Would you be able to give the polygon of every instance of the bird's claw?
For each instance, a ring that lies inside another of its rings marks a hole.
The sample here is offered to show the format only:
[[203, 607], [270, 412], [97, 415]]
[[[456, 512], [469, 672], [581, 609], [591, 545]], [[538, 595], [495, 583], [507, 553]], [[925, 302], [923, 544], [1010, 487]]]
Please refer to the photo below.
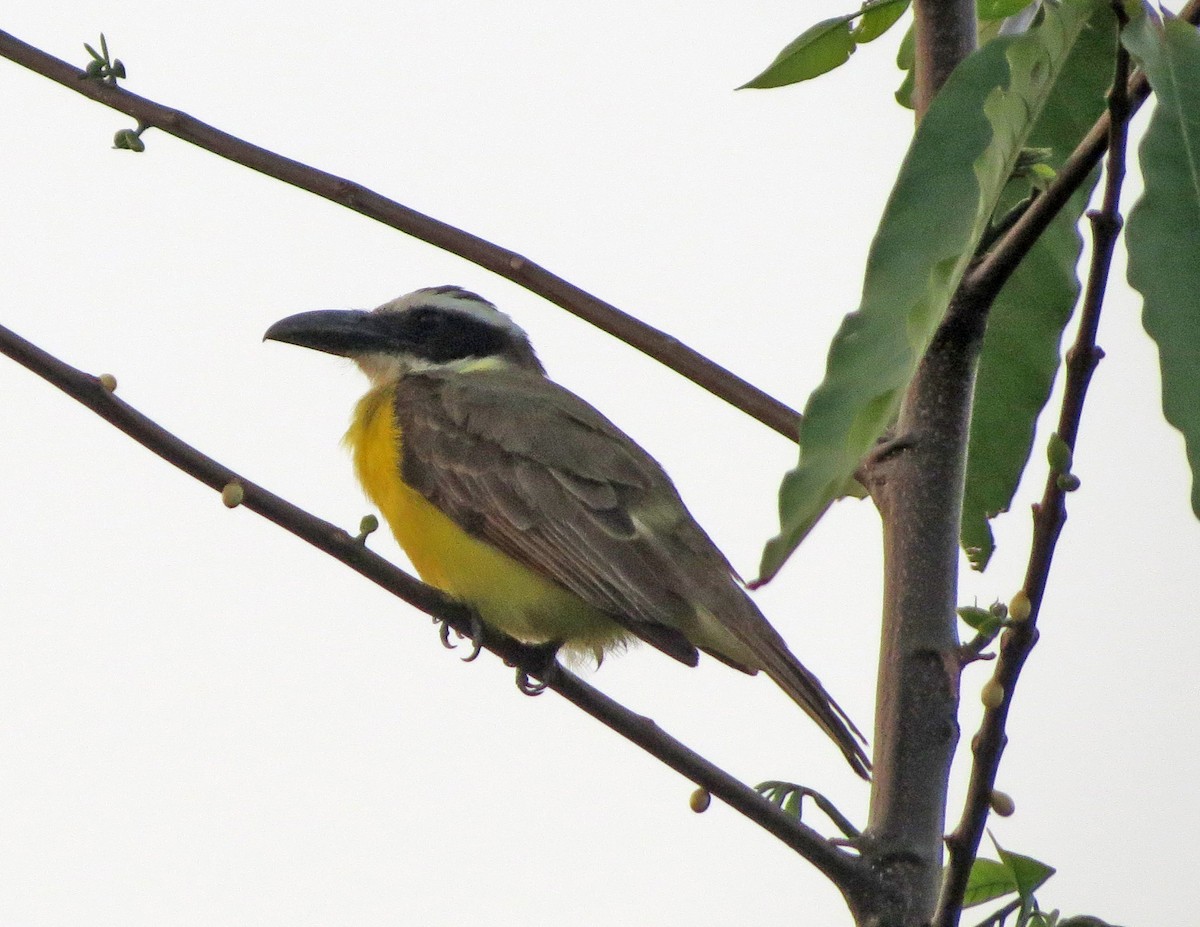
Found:
[[482, 623], [478, 616], [472, 614], [470, 621], [471, 626], [470, 633], [470, 639], [472, 648], [469, 654], [461, 658], [463, 662], [473, 662], [480, 654], [483, 648], [483, 639], [484, 631]]
[[447, 621], [439, 620], [439, 635], [442, 645], [448, 649], [457, 649], [457, 643], [451, 639], [451, 630], [461, 639], [469, 639], [472, 645], [469, 653], [462, 658], [462, 662], [473, 662], [480, 654], [483, 648], [484, 628], [478, 616], [472, 615], [470, 619], [470, 634], [464, 634], [451, 626]]
[[561, 642], [556, 641], [530, 647], [530, 659], [516, 667], [516, 685], [523, 694], [530, 696], [540, 695], [549, 687], [551, 676], [557, 665], [555, 661]]
[[518, 668], [516, 675], [516, 684], [519, 690], [525, 695], [533, 697], [542, 694], [548, 687], [548, 683], [544, 681], [534, 681], [529, 672], [522, 668]]

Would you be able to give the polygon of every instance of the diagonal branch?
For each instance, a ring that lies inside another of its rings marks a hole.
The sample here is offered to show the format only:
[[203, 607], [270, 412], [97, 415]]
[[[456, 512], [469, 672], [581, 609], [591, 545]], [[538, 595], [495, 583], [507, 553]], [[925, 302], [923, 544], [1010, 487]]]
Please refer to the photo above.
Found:
[[241, 476], [185, 442], [115, 396], [97, 377], [79, 371], [0, 325], [0, 352], [54, 385], [172, 465], [219, 492], [233, 482], [243, 488], [239, 503], [341, 562], [368, 579], [466, 637], [473, 637], [507, 664], [539, 677], [549, 688], [693, 782], [711, 792], [801, 855], [836, 884], [853, 906], [853, 899], [870, 890], [873, 881], [857, 857], [829, 843], [818, 831], [792, 818], [752, 789], [660, 729], [655, 722], [617, 703], [555, 662], [547, 668], [544, 648], [530, 647], [480, 625], [469, 609], [401, 570], [342, 529], [311, 514]]
[[397, 203], [361, 185], [256, 146], [185, 114], [105, 82], [86, 79], [83, 71], [0, 30], [0, 55], [65, 87], [138, 120], [140, 126], [153, 127], [224, 158], [324, 198], [465, 259], [510, 280], [583, 319], [651, 357], [793, 441], [798, 438], [798, 413], [673, 337], [620, 310], [517, 253]]
[[[999, 764], [1007, 740], [1005, 726], [1015, 687], [1025, 661], [1038, 639], [1037, 621], [1057, 541], [1066, 520], [1065, 494], [1072, 486], [1069, 473], [1052, 466], [1041, 502], [1034, 506], [1034, 531], [1023, 591], [1030, 605], [1029, 616], [1014, 615], [1015, 620], [1003, 634], [992, 681], [1001, 687], [1004, 696], [997, 706], [988, 708], [972, 744], [973, 762], [963, 814], [955, 831], [947, 837], [948, 863], [934, 926], [956, 927], [970, 872], [983, 833]], [[1093, 227], [1093, 250], [1078, 332], [1066, 360], [1066, 379], [1057, 434], [1066, 447], [1073, 450], [1092, 373], [1104, 353], [1095, 344], [1112, 256], [1122, 225], [1118, 202], [1124, 177], [1128, 122], [1135, 107], [1129, 75], [1131, 61], [1118, 36], [1114, 82], [1108, 97], [1108, 131], [1105, 187], [1101, 210], [1088, 213]], [[1120, 0], [1113, 2], [1120, 29], [1128, 21]]]
[[[951, 315], [961, 321], [965, 315], [985, 315], [992, 301], [1040, 236], [1099, 163], [1108, 147], [1112, 126], [1112, 111], [1106, 111], [1099, 118], [1060, 169], [1056, 177], [980, 261], [965, 274], [951, 309]], [[1150, 87], [1145, 75], [1139, 70], [1126, 80], [1126, 96], [1130, 118], [1149, 97]], [[1178, 16], [1194, 25], [1200, 22], [1200, 0], [1189, 0]]]

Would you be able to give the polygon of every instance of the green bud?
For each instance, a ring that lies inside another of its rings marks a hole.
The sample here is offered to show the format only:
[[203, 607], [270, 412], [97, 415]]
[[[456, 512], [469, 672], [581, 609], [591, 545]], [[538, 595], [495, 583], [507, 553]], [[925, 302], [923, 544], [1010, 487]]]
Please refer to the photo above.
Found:
[[1031, 614], [1031, 602], [1028, 595], [1024, 590], [1020, 590], [1011, 599], [1008, 607], [1008, 611], [1010, 619], [1015, 622], [1022, 622], [1027, 621]]
[[229, 483], [222, 489], [221, 496], [223, 504], [230, 509], [235, 508], [242, 504], [244, 497], [244, 487], [239, 483], [235, 481]]
[[1073, 460], [1072, 450], [1058, 433], [1053, 433], [1049, 440], [1047, 448], [1047, 458], [1052, 471], [1056, 473], [1069, 473]]
[[117, 380], [114, 375], [107, 373], [103, 373], [97, 378], [102, 388], [109, 393], [115, 392], [117, 385]]
[[99, 79], [103, 76], [104, 62], [96, 58], [89, 61], [85, 67], [85, 77], [89, 79]]
[[113, 144], [113, 148], [129, 150], [136, 152], [141, 152], [145, 150], [145, 144], [140, 137], [136, 130], [128, 129], [121, 129], [114, 135]]
[[1030, 170], [1031, 179], [1038, 183], [1038, 185], [1043, 186], [1048, 184], [1057, 178], [1057, 171], [1048, 164], [1040, 163], [1032, 166]]
[[1072, 473], [1060, 473], [1056, 480], [1056, 486], [1064, 492], [1073, 492], [1079, 489], [1081, 485], [1081, 481], [1078, 476]]
[[373, 514], [369, 514], [360, 519], [359, 532], [354, 541], [365, 546], [367, 537], [379, 528], [379, 519]]
[[1005, 694], [1003, 685], [993, 678], [987, 681], [981, 691], [981, 701], [984, 706], [989, 709], [994, 709], [1000, 707], [1003, 703]]
[[115, 59], [112, 64], [110, 72], [113, 77], [122, 79], [126, 77], [126, 72], [125, 67], [120, 59]]
[[698, 814], [703, 813], [710, 807], [711, 801], [711, 795], [705, 788], [698, 788], [691, 793], [689, 800], [689, 805], [692, 811]]
[[990, 798], [990, 805], [993, 812], [1002, 817], [1010, 817], [1015, 811], [1015, 803], [1011, 796], [1004, 792], [997, 789], [993, 789]]

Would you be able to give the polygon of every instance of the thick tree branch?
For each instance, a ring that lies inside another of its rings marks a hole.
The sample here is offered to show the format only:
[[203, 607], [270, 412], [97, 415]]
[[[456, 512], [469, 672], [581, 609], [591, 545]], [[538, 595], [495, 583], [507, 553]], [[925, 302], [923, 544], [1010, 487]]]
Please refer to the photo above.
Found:
[[[866, 481], [882, 517], [885, 578], [873, 759], [874, 772], [868, 825], [863, 842], [864, 857], [884, 881], [885, 889], [876, 899], [879, 906], [859, 923], [926, 924], [935, 907], [941, 870], [941, 849], [950, 766], [958, 740], [958, 643], [955, 613], [962, 493], [978, 337], [961, 338], [956, 330], [938, 331], [915, 373], [899, 412], [894, 434], [904, 442], [902, 448], [866, 467]], [[914, 105], [919, 119], [951, 72], [976, 46], [975, 0], [915, 0], [916, 82]]]
[[[884, 622], [878, 690], [873, 788], [865, 854], [875, 867], [901, 885], [887, 914], [897, 924], [924, 923], [935, 911], [941, 845], [936, 829], [943, 826], [948, 763], [958, 736], [956, 714], [958, 679], [953, 590], [957, 567], [957, 542], [951, 543], [950, 524], [957, 538], [968, 411], [979, 347], [991, 302], [1036, 240], [1095, 167], [1104, 150], [1112, 118], [1107, 112], [1073, 153], [1049, 188], [976, 265], [967, 272], [909, 389], [896, 430], [908, 448], [868, 471], [867, 481], [883, 515], [886, 570]], [[1033, 641], [1022, 637], [1002, 651], [996, 672], [1002, 680], [1019, 669], [1018, 653]], [[975, 814], [985, 815], [995, 771], [978, 763]], [[1129, 112], [1135, 110], [1149, 92], [1143, 77], [1126, 81]], [[1200, 14], [1200, 1], [1191, 0], [1180, 14], [1194, 24]], [[968, 869], [979, 840], [973, 824], [962, 845], [970, 845]], [[958, 914], [944, 890], [937, 917]], [[1093, 355], [1080, 347], [1072, 362], [1081, 366]], [[1002, 738], [1004, 713], [995, 713], [992, 722]], [[1053, 507], [1042, 505], [1043, 519], [1052, 517]]]
[[189, 143], [261, 173], [310, 192], [461, 257], [514, 282], [622, 340], [792, 440], [798, 439], [798, 413], [673, 337], [633, 317], [514, 252], [404, 206], [358, 184], [285, 157], [242, 140], [190, 116], [105, 82], [86, 79], [83, 71], [0, 30], [0, 55], [65, 87]]
[[539, 677], [549, 688], [693, 782], [712, 793], [797, 852], [837, 885], [853, 908], [872, 881], [858, 857], [835, 846], [814, 829], [790, 817], [755, 791], [663, 731], [650, 719], [630, 711], [554, 662], [547, 668], [545, 650], [525, 645], [480, 625], [468, 609], [390, 563], [342, 529], [311, 514], [243, 477], [192, 447], [115, 396], [98, 378], [68, 365], [0, 325], [0, 352], [56, 386], [172, 465], [219, 492], [233, 482], [242, 487], [241, 505], [321, 550], [373, 582], [466, 637], [472, 636], [507, 664]]
[[[1030, 604], [1029, 618], [1016, 622], [1002, 634], [999, 656], [992, 677], [1005, 694], [999, 705], [987, 710], [972, 744], [973, 762], [963, 814], [956, 830], [946, 838], [949, 861], [934, 926], [956, 927], [968, 879], [985, 826], [998, 767], [1007, 740], [1005, 726], [1019, 674], [1038, 637], [1037, 620], [1058, 538], [1066, 520], [1065, 493], [1070, 484], [1069, 474], [1053, 470], [1049, 473], [1041, 502], [1034, 506], [1034, 532], [1023, 590]], [[1088, 213], [1093, 227], [1093, 251], [1078, 332], [1066, 359], [1066, 380], [1057, 433], [1068, 448], [1074, 450], [1088, 385], [1103, 352], [1095, 344], [1112, 257], [1122, 224], [1118, 205], [1124, 177], [1128, 121], [1136, 105], [1131, 97], [1129, 56], [1118, 40], [1114, 82], [1108, 98], [1108, 152], [1102, 209]], [[1120, 28], [1127, 20], [1120, 0], [1113, 3]]]
[[913, 5], [915, 21], [915, 76], [913, 104], [918, 121], [922, 117], [938, 91], [957, 65], [976, 48], [977, 28], [975, 0], [915, 0]]
[[884, 537], [884, 604], [873, 757], [873, 783], [864, 855], [896, 890], [879, 923], [906, 925], [926, 924], [934, 908], [941, 872], [941, 850], [950, 765], [958, 739], [957, 719], [959, 648], [955, 622], [959, 520], [975, 355], [973, 347], [939, 335], [924, 356], [901, 410], [896, 433], [904, 437], [906, 446], [870, 471], [868, 485], [881, 512]]

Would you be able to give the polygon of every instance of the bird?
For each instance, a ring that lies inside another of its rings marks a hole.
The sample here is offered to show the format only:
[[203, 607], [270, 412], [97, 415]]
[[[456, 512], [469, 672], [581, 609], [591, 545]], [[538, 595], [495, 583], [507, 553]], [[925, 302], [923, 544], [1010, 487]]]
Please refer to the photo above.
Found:
[[586, 401], [549, 378], [524, 329], [491, 302], [456, 285], [418, 289], [371, 310], [325, 309], [291, 315], [269, 326], [264, 338], [352, 359], [371, 384], [358, 402], [345, 438], [365, 494], [378, 507], [421, 579], [472, 608], [484, 624], [528, 644], [547, 645], [570, 660], [597, 660], [641, 640], [686, 665], [697, 666], [700, 650], [744, 673], [765, 672], [835, 743], [856, 773], [867, 779], [870, 767], [863, 736], [811, 671], [804, 667], [747, 594], [730, 563], [688, 511], [672, 481], [653, 457]]

